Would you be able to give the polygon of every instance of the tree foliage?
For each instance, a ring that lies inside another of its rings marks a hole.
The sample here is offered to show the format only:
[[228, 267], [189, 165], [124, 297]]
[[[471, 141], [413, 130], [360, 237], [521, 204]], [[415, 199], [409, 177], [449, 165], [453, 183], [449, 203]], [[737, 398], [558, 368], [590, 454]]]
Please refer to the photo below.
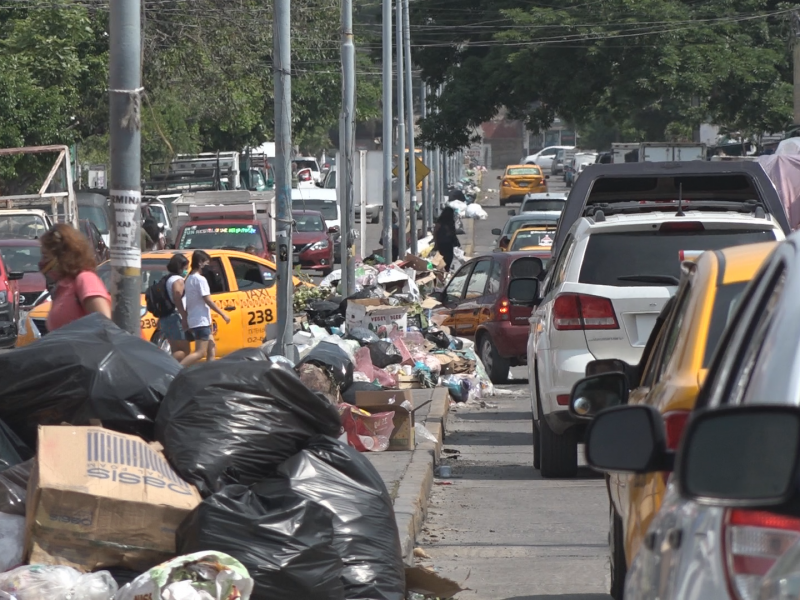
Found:
[[692, 129], [707, 121], [746, 135], [782, 130], [791, 117], [791, 73], [788, 8], [771, 0], [545, 0], [531, 4], [529, 0], [420, 0], [414, 13], [415, 61], [421, 66], [424, 79], [435, 85], [445, 83], [444, 95], [433, 105], [439, 111], [422, 125], [427, 142], [454, 149], [465, 146], [474, 127], [493, 117], [502, 105], [534, 131], [548, 127], [556, 114], [573, 123], [603, 123], [625, 131], [633, 137], [653, 141], [690, 136]]

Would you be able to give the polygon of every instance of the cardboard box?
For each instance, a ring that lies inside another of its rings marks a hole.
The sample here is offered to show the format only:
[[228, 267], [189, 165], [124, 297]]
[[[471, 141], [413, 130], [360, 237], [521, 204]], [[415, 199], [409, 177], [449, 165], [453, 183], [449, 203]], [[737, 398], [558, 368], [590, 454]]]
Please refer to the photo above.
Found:
[[355, 405], [371, 413], [390, 412], [396, 413], [393, 418], [394, 428], [390, 440], [388, 451], [394, 451], [413, 450], [415, 446], [414, 429], [414, 414], [400, 405], [407, 400], [413, 407], [413, 396], [411, 390], [385, 390], [383, 391], [356, 391], [355, 396]]
[[399, 373], [396, 375], [398, 383], [398, 389], [401, 390], [422, 389], [423, 387], [419, 380], [416, 376], [412, 375], [406, 375], [402, 373]]
[[161, 453], [139, 438], [96, 427], [48, 426], [39, 428], [37, 455], [28, 488], [26, 546], [26, 555], [31, 564], [66, 565], [85, 571], [116, 566], [141, 572], [175, 556], [175, 531], [188, 513], [200, 503], [201, 499], [196, 489], [182, 480], [171, 468]]
[[346, 320], [347, 325], [376, 329], [382, 326], [390, 327], [395, 326], [401, 331], [406, 331], [408, 321], [407, 317], [408, 307], [402, 306], [391, 306], [381, 299], [374, 298], [347, 301]]

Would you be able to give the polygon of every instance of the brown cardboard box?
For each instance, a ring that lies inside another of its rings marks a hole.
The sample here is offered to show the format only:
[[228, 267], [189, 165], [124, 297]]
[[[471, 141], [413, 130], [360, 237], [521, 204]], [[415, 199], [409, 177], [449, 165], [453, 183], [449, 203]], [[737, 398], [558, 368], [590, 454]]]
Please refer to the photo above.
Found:
[[[413, 393], [409, 390], [385, 390], [383, 391], [356, 391], [355, 396], [355, 402], [357, 406], [371, 413], [386, 412], [392, 411], [396, 414], [393, 419], [394, 427], [390, 440], [389, 451], [400, 450], [413, 450], [415, 446], [414, 429], [414, 415], [401, 405], [406, 400], [413, 406]], [[388, 402], [393, 399], [392, 404]]]
[[64, 565], [87, 571], [115, 566], [144, 571], [176, 555], [175, 531], [188, 513], [200, 503], [201, 499], [196, 489], [179, 478], [159, 452], [139, 438], [96, 427], [48, 426], [39, 428], [37, 457], [28, 488], [26, 546], [26, 555], [31, 564]]
[[406, 375], [402, 373], [399, 373], [396, 375], [398, 383], [398, 389], [403, 390], [422, 389], [422, 385], [417, 377], [413, 375]]

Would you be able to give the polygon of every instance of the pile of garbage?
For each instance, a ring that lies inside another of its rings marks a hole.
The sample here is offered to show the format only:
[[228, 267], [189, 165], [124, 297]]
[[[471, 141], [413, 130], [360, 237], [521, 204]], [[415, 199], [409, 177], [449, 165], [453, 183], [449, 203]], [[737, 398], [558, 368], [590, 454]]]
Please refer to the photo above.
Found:
[[[374, 466], [348, 441], [370, 429], [352, 416], [362, 409], [337, 401], [355, 385], [355, 364], [338, 343], [318, 342], [297, 365], [254, 348], [236, 352], [219, 361], [183, 369], [159, 348], [121, 330], [102, 315], [93, 314], [49, 334], [35, 343], [0, 356], [0, 600], [140, 600], [266, 600], [298, 598], [309, 600], [402, 600], [406, 593], [405, 571], [391, 497]], [[394, 432], [393, 412], [392, 417], [374, 425], [386, 438]], [[326, 395], [305, 384], [323, 380], [331, 383]], [[410, 406], [402, 401], [394, 408], [408, 419]]]

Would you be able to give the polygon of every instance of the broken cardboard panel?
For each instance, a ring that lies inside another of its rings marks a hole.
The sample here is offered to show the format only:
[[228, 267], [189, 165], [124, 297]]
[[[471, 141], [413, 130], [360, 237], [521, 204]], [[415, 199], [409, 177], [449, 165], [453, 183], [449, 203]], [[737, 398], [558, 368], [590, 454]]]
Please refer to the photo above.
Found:
[[433, 569], [420, 565], [413, 567], [407, 567], [405, 571], [406, 579], [406, 588], [407, 592], [412, 592], [433, 598], [450, 598], [463, 591], [469, 590], [469, 588], [465, 588], [456, 582], [437, 573]]
[[409, 390], [385, 390], [381, 391], [356, 391], [355, 396], [355, 403], [357, 407], [362, 408], [370, 413], [387, 412], [391, 411], [395, 413], [393, 420], [394, 424], [394, 429], [391, 436], [388, 450], [392, 451], [399, 450], [413, 450], [415, 446], [414, 425], [414, 414], [401, 405], [407, 401], [413, 407], [413, 393]]
[[47, 426], [38, 428], [38, 451], [28, 488], [26, 550], [29, 562], [34, 564], [70, 566], [85, 571], [113, 567], [144, 571], [176, 555], [175, 532], [187, 514], [202, 501], [196, 489], [181, 479], [171, 468], [162, 454], [139, 438], [96, 427]]
[[363, 327], [374, 330], [382, 326], [394, 326], [401, 331], [407, 330], [408, 319], [407, 314], [408, 306], [392, 306], [386, 300], [377, 298], [348, 300], [346, 312], [346, 322], [349, 327]]

